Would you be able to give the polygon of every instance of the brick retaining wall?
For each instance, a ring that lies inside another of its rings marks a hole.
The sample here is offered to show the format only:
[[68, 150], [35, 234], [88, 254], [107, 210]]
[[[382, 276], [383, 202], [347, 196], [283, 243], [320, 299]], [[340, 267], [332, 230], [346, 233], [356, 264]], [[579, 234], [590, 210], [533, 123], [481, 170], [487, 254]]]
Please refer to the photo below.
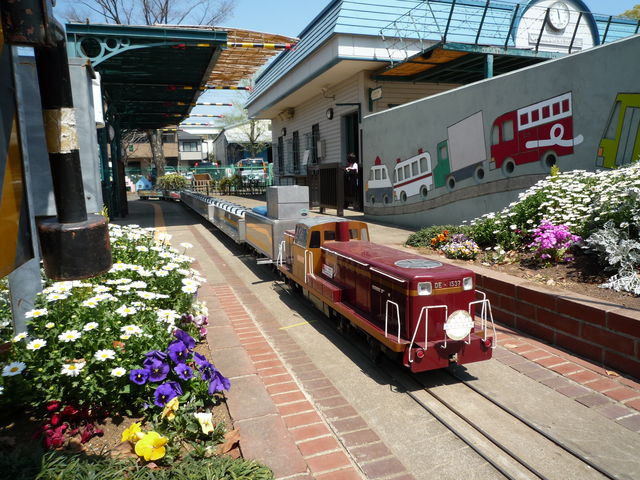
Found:
[[488, 269], [474, 268], [477, 277], [477, 287], [486, 293], [490, 299], [495, 320], [510, 326], [580, 355], [634, 376], [640, 379], [640, 311], [626, 308], [597, 299], [558, 289], [549, 289], [535, 283]]

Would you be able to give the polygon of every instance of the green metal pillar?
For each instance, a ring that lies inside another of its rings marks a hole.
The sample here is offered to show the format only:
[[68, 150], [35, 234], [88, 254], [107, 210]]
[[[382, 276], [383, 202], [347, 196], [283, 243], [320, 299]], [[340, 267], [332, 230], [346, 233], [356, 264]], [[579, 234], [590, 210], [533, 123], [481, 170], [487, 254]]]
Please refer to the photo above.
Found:
[[485, 78], [490, 78], [494, 76], [493, 66], [494, 64], [494, 58], [493, 54], [487, 54], [485, 57]]

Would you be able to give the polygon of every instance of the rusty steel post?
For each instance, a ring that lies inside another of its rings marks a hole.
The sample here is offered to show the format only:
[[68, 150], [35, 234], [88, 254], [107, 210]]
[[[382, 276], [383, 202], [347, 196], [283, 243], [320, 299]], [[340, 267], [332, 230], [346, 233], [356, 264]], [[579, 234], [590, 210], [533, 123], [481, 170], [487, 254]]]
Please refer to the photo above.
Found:
[[112, 260], [109, 240], [107, 219], [101, 215], [87, 214], [78, 147], [78, 143], [64, 30], [52, 15], [53, 0], [13, 0], [1, 2], [3, 27], [12, 43], [33, 46], [35, 50], [37, 71], [44, 121], [46, 142], [51, 166], [56, 211], [58, 216], [42, 219], [37, 222], [43, 261], [46, 275], [54, 280], [65, 280], [86, 278], [106, 272], [111, 268]]

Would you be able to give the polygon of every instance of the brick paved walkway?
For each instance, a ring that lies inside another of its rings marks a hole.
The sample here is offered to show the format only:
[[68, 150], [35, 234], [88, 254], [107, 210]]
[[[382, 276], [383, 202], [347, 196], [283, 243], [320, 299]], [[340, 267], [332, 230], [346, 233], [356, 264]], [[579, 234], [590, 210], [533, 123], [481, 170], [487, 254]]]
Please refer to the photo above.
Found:
[[580, 403], [595, 410], [604, 416], [633, 431], [640, 432], [640, 383], [634, 379], [628, 378], [538, 340], [515, 331], [501, 325], [498, 330], [500, 346], [504, 347], [494, 350], [494, 358], [519, 372]]

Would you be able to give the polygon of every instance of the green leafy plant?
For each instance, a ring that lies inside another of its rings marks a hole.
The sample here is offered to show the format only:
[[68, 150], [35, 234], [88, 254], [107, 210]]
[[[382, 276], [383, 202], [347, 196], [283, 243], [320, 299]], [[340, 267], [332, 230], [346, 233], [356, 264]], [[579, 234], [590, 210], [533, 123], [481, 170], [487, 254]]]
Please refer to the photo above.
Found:
[[157, 184], [158, 188], [165, 190], [179, 190], [186, 189], [189, 184], [189, 180], [181, 174], [177, 173], [169, 173], [157, 179]]
[[0, 467], [3, 473], [14, 480], [71, 480], [86, 479], [121, 480], [125, 478], [129, 480], [226, 480], [230, 479], [245, 480], [273, 480], [274, 476], [269, 468], [256, 462], [224, 456], [215, 456], [204, 458], [187, 455], [181, 462], [162, 468], [151, 469], [131, 459], [122, 459], [105, 456], [74, 454], [56, 451], [52, 451], [45, 454], [34, 449], [17, 449], [10, 452], [0, 451]]

